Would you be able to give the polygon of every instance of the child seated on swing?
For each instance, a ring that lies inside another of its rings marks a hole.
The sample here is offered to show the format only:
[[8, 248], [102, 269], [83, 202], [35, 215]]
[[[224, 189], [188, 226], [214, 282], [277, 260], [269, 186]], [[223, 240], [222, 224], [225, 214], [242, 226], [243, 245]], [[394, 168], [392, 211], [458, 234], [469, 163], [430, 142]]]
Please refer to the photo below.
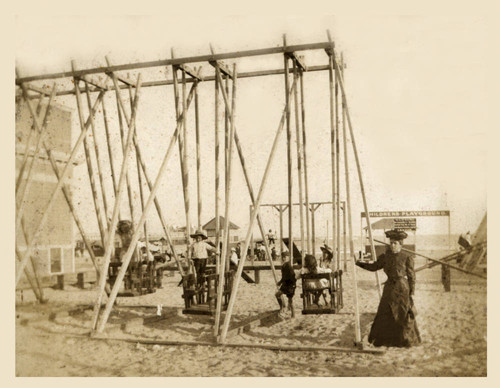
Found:
[[296, 277], [290, 260], [283, 263], [281, 270], [282, 277], [280, 281], [277, 283], [278, 289], [275, 295], [279, 304], [280, 308], [279, 316], [285, 317], [287, 306], [291, 313], [291, 317], [294, 318], [295, 314], [293, 303], [293, 297], [295, 292], [296, 284]]
[[[313, 304], [320, 305], [320, 298], [322, 295], [325, 303], [327, 305], [326, 293], [327, 295], [325, 288], [330, 286], [328, 279], [320, 278], [322, 279], [307, 279], [305, 284], [308, 290], [312, 290], [314, 297]], [[323, 268], [318, 266], [316, 258], [312, 255], [308, 254], [304, 258], [304, 266], [301, 271], [301, 274], [311, 274], [326, 273], [330, 273], [333, 271], [329, 268]], [[313, 290], [317, 289], [317, 291]]]

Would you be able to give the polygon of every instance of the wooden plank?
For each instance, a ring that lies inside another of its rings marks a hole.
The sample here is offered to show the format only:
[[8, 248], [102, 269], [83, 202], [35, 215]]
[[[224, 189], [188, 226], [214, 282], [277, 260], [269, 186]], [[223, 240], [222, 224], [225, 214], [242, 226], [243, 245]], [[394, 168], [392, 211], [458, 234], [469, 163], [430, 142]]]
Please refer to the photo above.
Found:
[[134, 343], [139, 343], [149, 345], [153, 345], [155, 344], [167, 346], [204, 346], [215, 347], [238, 348], [246, 348], [263, 349], [275, 351], [310, 351], [314, 352], [318, 351], [352, 353], [360, 353], [381, 355], [385, 354], [385, 350], [376, 348], [363, 349], [359, 348], [352, 348], [329, 346], [314, 346], [292, 345], [251, 344], [245, 343], [229, 343], [221, 344], [209, 342], [197, 341], [180, 341], [158, 340], [136, 337], [112, 337], [104, 335], [96, 335], [91, 338], [95, 340], [116, 341], [120, 341]]

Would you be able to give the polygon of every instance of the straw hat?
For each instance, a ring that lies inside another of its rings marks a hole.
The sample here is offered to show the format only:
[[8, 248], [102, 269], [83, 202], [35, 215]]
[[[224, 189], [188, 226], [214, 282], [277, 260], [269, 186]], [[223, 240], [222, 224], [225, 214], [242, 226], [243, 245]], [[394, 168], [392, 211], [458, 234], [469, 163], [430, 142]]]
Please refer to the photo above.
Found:
[[194, 232], [196, 233], [191, 234], [190, 237], [192, 238], [196, 238], [197, 236], [201, 236], [203, 240], [207, 239], [207, 235], [206, 234], [202, 229], [199, 229]]

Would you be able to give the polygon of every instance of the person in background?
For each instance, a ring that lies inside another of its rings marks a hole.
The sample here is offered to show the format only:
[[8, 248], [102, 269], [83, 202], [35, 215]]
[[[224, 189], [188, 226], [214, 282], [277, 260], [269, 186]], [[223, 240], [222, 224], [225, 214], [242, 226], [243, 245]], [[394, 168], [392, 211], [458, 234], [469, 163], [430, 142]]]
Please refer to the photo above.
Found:
[[272, 261], [276, 261], [277, 259], [277, 255], [276, 248], [273, 246], [271, 250], [271, 255]]
[[271, 229], [269, 229], [269, 233], [267, 234], [267, 238], [269, 242], [270, 245], [274, 245], [275, 243], [275, 239], [276, 239], [274, 234]]
[[414, 257], [402, 251], [403, 240], [408, 236], [406, 232], [394, 229], [386, 232], [386, 237], [390, 239], [390, 245], [386, 252], [378, 257], [376, 261], [372, 263], [357, 261], [356, 265], [372, 272], [383, 269], [388, 278], [385, 284], [376, 315], [371, 328], [368, 341], [376, 346], [408, 347], [419, 344], [421, 340], [415, 319], [416, 311], [413, 301], [413, 297], [415, 290], [416, 278], [414, 268]]
[[290, 310], [292, 319], [295, 317], [295, 312], [293, 304], [293, 297], [295, 292], [296, 286], [296, 276], [290, 261], [287, 261], [283, 263], [281, 270], [282, 278], [278, 281], [277, 286], [278, 288], [275, 294], [277, 300], [280, 307], [280, 316], [283, 317], [286, 315], [286, 309]]
[[333, 258], [333, 254], [332, 250], [328, 245], [324, 244], [324, 245], [320, 247], [320, 248], [322, 252], [322, 256], [320, 264], [320, 267], [325, 268], [331, 268]]

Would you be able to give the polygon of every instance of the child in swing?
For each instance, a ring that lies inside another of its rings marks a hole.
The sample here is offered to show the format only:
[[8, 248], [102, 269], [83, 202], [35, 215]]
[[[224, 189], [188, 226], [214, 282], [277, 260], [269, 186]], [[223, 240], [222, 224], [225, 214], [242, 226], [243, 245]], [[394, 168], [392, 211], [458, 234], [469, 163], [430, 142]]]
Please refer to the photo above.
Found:
[[286, 312], [287, 306], [291, 313], [291, 317], [294, 318], [295, 316], [295, 312], [293, 304], [293, 297], [295, 292], [296, 284], [296, 277], [290, 260], [283, 263], [281, 270], [282, 277], [280, 281], [277, 283], [278, 289], [275, 295], [279, 304], [280, 308], [279, 314], [282, 318], [286, 316]]
[[[322, 295], [325, 303], [327, 305], [326, 292], [325, 288], [329, 287], [329, 281], [326, 279], [308, 279], [306, 285], [309, 290], [313, 290], [317, 289], [317, 291], [313, 291], [314, 293], [314, 297], [313, 304], [320, 306], [320, 299]], [[318, 266], [316, 258], [312, 255], [308, 254], [304, 256], [304, 267], [301, 271], [301, 274], [308, 274], [329, 273], [333, 271], [329, 268], [323, 268]]]

